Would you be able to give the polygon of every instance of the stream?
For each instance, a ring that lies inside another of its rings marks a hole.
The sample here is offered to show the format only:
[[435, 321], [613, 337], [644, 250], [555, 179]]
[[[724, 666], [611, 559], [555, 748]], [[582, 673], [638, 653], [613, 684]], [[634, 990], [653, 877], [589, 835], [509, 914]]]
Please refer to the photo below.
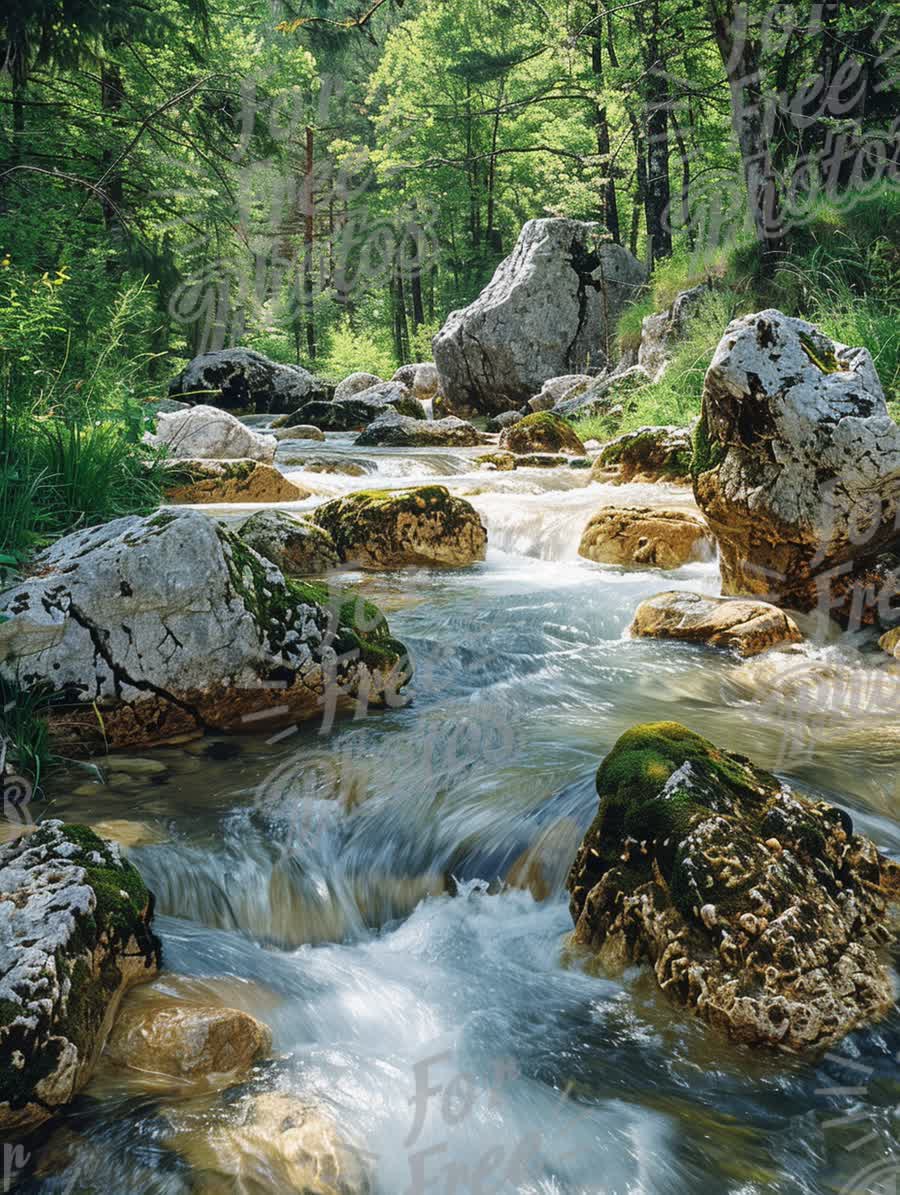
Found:
[[[176, 991], [183, 977], [266, 1021], [274, 1033], [273, 1058], [261, 1068], [270, 1087], [324, 1106], [369, 1161], [377, 1195], [637, 1195], [896, 1192], [900, 1169], [895, 1133], [900, 1109], [900, 1015], [851, 1036], [816, 1064], [733, 1047], [667, 1001], [644, 969], [602, 976], [570, 948], [565, 872], [596, 809], [595, 768], [623, 730], [642, 720], [676, 720], [850, 811], [858, 829], [900, 858], [897, 798], [900, 728], [871, 644], [835, 634], [747, 661], [697, 646], [629, 639], [625, 631], [640, 600], [668, 588], [720, 591], [714, 561], [666, 573], [609, 568], [577, 557], [581, 529], [598, 506], [691, 503], [682, 486], [590, 484], [587, 473], [566, 468], [487, 472], [472, 463], [482, 449], [360, 450], [350, 435], [330, 434], [325, 442], [282, 441], [276, 463], [316, 496], [281, 508], [300, 511], [343, 492], [437, 481], [474, 503], [489, 529], [488, 559], [469, 569], [344, 574], [382, 607], [416, 663], [409, 704], [272, 735], [216, 736], [150, 753], [153, 775], [113, 756], [52, 784], [46, 814], [93, 824], [128, 822], [132, 857], [155, 894], [165, 965], [156, 988]], [[146, 1090], [99, 1075], [58, 1121], [49, 1145], [69, 1135], [64, 1160], [20, 1184], [26, 1195], [97, 1190], [114, 1195], [189, 1195], [191, 1168], [166, 1143], [165, 1108]], [[192, 1131], [205, 1131], [201, 1105]]]

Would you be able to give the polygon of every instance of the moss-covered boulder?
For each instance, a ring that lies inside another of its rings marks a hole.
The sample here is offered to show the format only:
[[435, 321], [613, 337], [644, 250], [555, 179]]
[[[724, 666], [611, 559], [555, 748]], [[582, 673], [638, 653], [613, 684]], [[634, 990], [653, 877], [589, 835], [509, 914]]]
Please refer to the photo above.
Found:
[[499, 444], [501, 449], [521, 454], [538, 453], [563, 454], [581, 456], [585, 454], [584, 444], [568, 422], [548, 411], [540, 411], [527, 416], [501, 432]]
[[217, 461], [200, 459], [172, 461], [166, 472], [165, 495], [167, 502], [176, 505], [283, 502], [298, 501], [310, 496], [310, 491], [290, 481], [274, 466], [247, 459]]
[[86, 828], [48, 820], [31, 833], [0, 847], [0, 1129], [19, 1135], [42, 1123], [73, 1098], [89, 1079], [112, 1025], [122, 995], [129, 987], [154, 977], [159, 967], [160, 945], [152, 931], [152, 898], [136, 869], [123, 856], [118, 845], [102, 840]]
[[414, 489], [393, 491], [361, 491], [327, 503], [312, 512], [311, 519], [331, 535], [342, 561], [363, 567], [380, 568], [439, 565], [457, 567], [471, 564], [485, 557], [487, 533], [471, 503], [452, 495], [443, 486], [423, 486]]
[[638, 606], [629, 632], [636, 637], [682, 640], [731, 650], [743, 657], [755, 656], [766, 650], [800, 642], [803, 636], [793, 619], [771, 603], [746, 599], [729, 599], [687, 591], [667, 591], [647, 599]]
[[240, 538], [261, 556], [268, 560], [288, 576], [314, 575], [335, 567], [339, 562], [337, 550], [329, 534], [307, 518], [298, 518], [283, 511], [267, 510], [257, 512], [245, 522], [238, 533]]
[[656, 507], [630, 507], [604, 506], [591, 517], [583, 533], [579, 548], [579, 555], [596, 562], [639, 567], [676, 568], [688, 562], [713, 559], [715, 548], [706, 524], [699, 514], [690, 510]]
[[479, 467], [496, 471], [514, 471], [517, 467], [517, 456], [511, 452], [499, 451], [491, 453], [482, 454], [475, 458], [475, 462]]
[[690, 429], [680, 427], [652, 427], [648, 426], [620, 435], [603, 446], [592, 467], [592, 476], [594, 480], [617, 484], [633, 482], [663, 482], [686, 483], [690, 481], [693, 446]]
[[881, 949], [891, 938], [887, 909], [900, 895], [900, 868], [882, 856], [868, 839], [854, 833], [850, 817], [841, 809], [798, 796], [779, 780], [675, 722], [639, 725], [623, 734], [597, 770], [599, 810], [576, 856], [567, 881], [576, 942], [597, 950], [605, 965], [649, 961], [664, 992], [736, 1041], [798, 1052], [826, 1048], [851, 1030], [882, 1017], [893, 1004], [892, 984]]
[[352, 597], [289, 578], [224, 525], [195, 510], [163, 511], [144, 519], [134, 516], [66, 536], [43, 555], [34, 574], [0, 595], [0, 673], [23, 687], [50, 686], [60, 694], [51, 719], [54, 730], [79, 746], [146, 746], [186, 734], [285, 724], [343, 709], [395, 702], [411, 671], [404, 647], [391, 638], [384, 618], [354, 620]]

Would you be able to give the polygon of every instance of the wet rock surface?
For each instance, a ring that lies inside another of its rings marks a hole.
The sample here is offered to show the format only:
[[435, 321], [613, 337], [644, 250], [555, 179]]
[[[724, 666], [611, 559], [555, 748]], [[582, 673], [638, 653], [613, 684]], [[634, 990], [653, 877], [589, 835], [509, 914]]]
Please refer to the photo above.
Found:
[[167, 470], [164, 494], [167, 502], [175, 505], [279, 502], [300, 500], [310, 496], [310, 491], [290, 481], [274, 466], [249, 459], [219, 461], [198, 459], [184, 459], [173, 463]]
[[407, 491], [364, 491], [320, 505], [312, 514], [313, 521], [330, 533], [342, 562], [375, 568], [427, 565], [465, 566], [484, 558], [488, 536], [475, 509], [466, 500], [452, 496], [443, 486], [423, 486]]
[[135, 984], [151, 979], [158, 972], [160, 947], [152, 931], [152, 898], [136, 869], [123, 857], [118, 845], [102, 840], [85, 827], [47, 821], [29, 834], [0, 847], [0, 1127], [18, 1135], [42, 1123], [73, 1098], [89, 1078], [105, 1042], [122, 995]]
[[893, 993], [882, 948], [892, 939], [887, 909], [900, 895], [900, 870], [854, 829], [848, 814], [828, 804], [806, 800], [743, 757], [729, 754], [675, 722], [636, 726], [621, 737], [597, 771], [599, 811], [580, 848], [567, 880], [576, 942], [596, 952], [607, 966], [649, 962], [663, 992], [735, 1041], [796, 1052], [821, 1051], [857, 1027], [876, 1021], [892, 1007]]
[[578, 554], [595, 562], [641, 567], [676, 568], [691, 561], [711, 559], [714, 554], [714, 545], [704, 520], [696, 512], [655, 507], [623, 507], [609, 506], [600, 509], [592, 516], [583, 533]]
[[761, 601], [728, 599], [684, 591], [669, 591], [643, 601], [636, 611], [630, 630], [637, 637], [678, 639], [733, 650], [742, 656], [752, 656], [773, 647], [799, 642], [804, 638], [795, 623], [788, 615], [773, 605]]

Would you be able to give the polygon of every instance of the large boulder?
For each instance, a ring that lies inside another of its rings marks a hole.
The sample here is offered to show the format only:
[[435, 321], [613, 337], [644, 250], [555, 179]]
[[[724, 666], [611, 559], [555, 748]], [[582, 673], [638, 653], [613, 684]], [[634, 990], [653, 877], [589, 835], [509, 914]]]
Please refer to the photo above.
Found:
[[753, 656], [772, 647], [783, 646], [801, 641], [802, 635], [794, 621], [780, 609], [768, 603], [756, 600], [736, 600], [682, 591], [668, 591], [643, 601], [636, 610], [630, 630], [637, 637], [666, 638], [704, 644], [732, 650], [742, 657]]
[[373, 387], [382, 385], [384, 380], [376, 375], [361, 371], [357, 371], [345, 378], [336, 386], [333, 397], [335, 401], [340, 401], [354, 396]]
[[457, 447], [474, 446], [486, 442], [486, 438], [471, 424], [454, 416], [432, 421], [413, 419], [390, 410], [377, 418], [354, 441], [356, 446], [377, 447]]
[[866, 573], [881, 550], [897, 538], [900, 497], [900, 429], [890, 417], [869, 351], [833, 342], [811, 324], [770, 309], [732, 321], [721, 340], [706, 375], [694, 465], [694, 493], [719, 544], [723, 590], [727, 594], [766, 594], [784, 605], [804, 611], [817, 608], [845, 619], [854, 603], [854, 577], [860, 576], [860, 598], [872, 578]]
[[232, 410], [254, 411], [258, 413], [291, 411], [301, 402], [318, 398], [325, 399], [330, 397], [328, 386], [300, 366], [280, 364], [253, 350], [241, 348], [216, 350], [195, 357], [169, 384], [169, 397]]
[[580, 456], [585, 454], [584, 444], [569, 423], [550, 412], [542, 411], [527, 416], [500, 432], [499, 449], [519, 453], [563, 453]]
[[426, 417], [425, 409], [400, 382], [384, 382], [345, 398], [331, 402], [310, 402], [303, 405], [284, 422], [283, 426], [289, 428], [297, 425], [309, 423], [327, 431], [348, 431], [359, 430], [386, 413], [395, 412], [408, 418], [425, 421]]
[[524, 405], [548, 379], [607, 364], [617, 318], [627, 303], [633, 300], [646, 280], [646, 269], [626, 248], [603, 241], [600, 226], [567, 219], [534, 219], [525, 224], [511, 255], [499, 265], [490, 283], [470, 306], [451, 313], [432, 344], [444, 394], [453, 410], [492, 413]]
[[639, 567], [676, 568], [691, 561], [709, 560], [714, 556], [715, 547], [704, 520], [694, 511], [659, 507], [629, 507], [607, 506], [597, 510], [583, 531], [578, 554], [594, 562]]
[[287, 576], [315, 575], [335, 567], [340, 563], [337, 550], [329, 534], [307, 518], [297, 518], [283, 511], [266, 510], [255, 513], [243, 524], [238, 533], [240, 538], [256, 552], [274, 565]]
[[277, 442], [272, 436], [260, 434], [244, 424], [228, 412], [209, 406], [199, 405], [186, 410], [158, 416], [155, 433], [148, 433], [145, 439], [154, 447], [166, 447], [169, 457], [221, 460], [245, 458], [270, 464], [274, 458]]
[[158, 970], [160, 946], [151, 929], [153, 900], [136, 869], [122, 855], [118, 845], [102, 840], [86, 827], [46, 820], [31, 833], [0, 846], [0, 1129], [19, 1136], [45, 1121], [77, 1094], [88, 1080], [102, 1050], [123, 994], [132, 986], [152, 978]]
[[868, 839], [854, 833], [851, 819], [843, 810], [798, 796], [778, 779], [674, 722], [636, 726], [622, 735], [597, 772], [599, 811], [582, 844], [567, 880], [576, 941], [595, 950], [608, 965], [649, 961], [660, 986], [669, 996], [736, 1041], [795, 1052], [823, 1050], [854, 1029], [882, 1017], [895, 1001], [881, 946], [893, 937], [887, 918], [888, 905], [900, 895], [900, 869], [882, 856]]
[[73, 706], [60, 716], [57, 728], [88, 743], [99, 739], [111, 746], [146, 745], [204, 729], [237, 730], [310, 718], [326, 708], [344, 708], [359, 694], [377, 703], [396, 699], [397, 688], [409, 678], [404, 648], [390, 637], [386, 621], [366, 617], [365, 625], [355, 626], [352, 601], [343, 605], [336, 625], [325, 588], [290, 580], [219, 522], [192, 510], [160, 512], [148, 518], [132, 516], [64, 537], [39, 559], [34, 574], [0, 596], [0, 675], [27, 688], [49, 685]]
[[401, 567], [411, 565], [460, 567], [484, 559], [488, 535], [476, 511], [467, 501], [450, 495], [445, 487], [433, 485], [398, 491], [362, 491], [329, 502], [315, 509], [310, 517], [331, 535], [342, 561], [359, 566], [375, 568]]
[[168, 463], [165, 473], [164, 491], [167, 503], [178, 505], [203, 504], [257, 503], [296, 501], [309, 497], [311, 492], [290, 481], [274, 466], [249, 459], [222, 460], [181, 459]]
[[679, 427], [643, 427], [633, 431], [624, 433], [604, 445], [594, 462], [591, 474], [592, 479], [616, 484], [664, 481], [676, 483], [690, 482], [690, 475], [693, 446], [690, 429]]

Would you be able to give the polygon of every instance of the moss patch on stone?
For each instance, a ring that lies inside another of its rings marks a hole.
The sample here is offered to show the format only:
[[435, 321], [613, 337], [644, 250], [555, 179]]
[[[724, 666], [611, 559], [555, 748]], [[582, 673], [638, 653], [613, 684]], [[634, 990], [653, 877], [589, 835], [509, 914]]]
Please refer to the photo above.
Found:
[[706, 414], [704, 410], [694, 432], [693, 443], [693, 455], [691, 460], [690, 469], [691, 476], [695, 478], [704, 472], [717, 468], [725, 458], [726, 450], [724, 446], [710, 435]]

